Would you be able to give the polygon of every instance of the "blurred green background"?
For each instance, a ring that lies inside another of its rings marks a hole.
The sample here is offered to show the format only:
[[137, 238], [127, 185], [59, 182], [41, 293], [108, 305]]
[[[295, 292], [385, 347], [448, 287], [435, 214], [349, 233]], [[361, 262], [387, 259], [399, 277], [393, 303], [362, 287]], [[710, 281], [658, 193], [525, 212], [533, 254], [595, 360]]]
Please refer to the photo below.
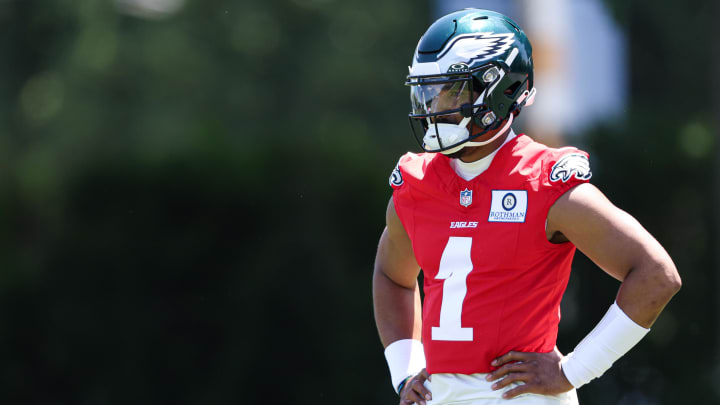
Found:
[[[384, 225], [384, 208], [391, 193], [386, 180], [401, 153], [417, 149], [407, 126], [408, 90], [402, 85], [415, 44], [432, 20], [428, 4], [406, 0], [154, 1], [175, 10], [153, 13], [133, 8], [131, 1], [0, 0], [0, 400], [1, 404], [302, 404], [396, 404], [372, 315], [370, 279], [377, 240]], [[720, 302], [715, 293], [718, 287], [718, 123], [720, 116], [718, 1], [612, 1], [605, 1], [629, 39], [629, 98], [623, 120], [598, 124], [571, 142], [592, 152], [594, 182], [620, 207], [637, 217], [672, 254], [685, 285], [660, 318], [652, 333], [602, 377], [579, 391], [582, 404], [720, 404]], [[614, 297], [618, 284], [578, 253], [563, 310], [571, 315], [561, 325], [559, 348], [566, 353], [596, 324]]]

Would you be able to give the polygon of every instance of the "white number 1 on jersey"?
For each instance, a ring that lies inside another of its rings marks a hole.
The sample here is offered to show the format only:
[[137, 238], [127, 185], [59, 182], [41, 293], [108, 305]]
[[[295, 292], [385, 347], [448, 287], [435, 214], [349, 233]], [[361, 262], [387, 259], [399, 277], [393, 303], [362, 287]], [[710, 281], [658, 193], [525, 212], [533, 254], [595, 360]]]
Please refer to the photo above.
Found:
[[472, 237], [450, 237], [441, 257], [438, 274], [435, 278], [445, 280], [443, 286], [443, 296], [441, 305], [439, 326], [431, 329], [432, 340], [456, 341], [473, 341], [473, 329], [461, 326], [462, 305], [467, 292], [466, 278], [473, 268], [471, 256]]

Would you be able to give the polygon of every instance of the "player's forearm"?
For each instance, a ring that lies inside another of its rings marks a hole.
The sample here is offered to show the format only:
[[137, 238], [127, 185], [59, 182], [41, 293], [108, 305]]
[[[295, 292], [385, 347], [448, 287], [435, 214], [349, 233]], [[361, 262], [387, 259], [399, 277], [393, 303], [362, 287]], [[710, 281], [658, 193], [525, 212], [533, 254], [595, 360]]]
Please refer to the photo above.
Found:
[[373, 277], [373, 295], [375, 320], [382, 344], [386, 347], [397, 340], [406, 339], [421, 340], [421, 307], [419, 289], [417, 282], [412, 290], [396, 284], [380, 270], [376, 268]]
[[669, 257], [657, 259], [649, 259], [630, 271], [625, 278], [619, 290], [616, 301], [619, 307], [635, 322], [641, 326], [648, 328], [653, 324], [665, 306], [681, 286], [681, 279], [674, 265]]
[[[631, 257], [631, 270], [625, 273], [615, 302], [597, 325], [578, 345], [575, 350], [563, 359], [563, 372], [572, 385], [578, 388], [595, 378], [599, 377], [644, 337], [664, 307], [679, 289], [681, 284], [679, 276], [671, 259], [659, 244], [650, 239], [644, 239], [652, 243], [647, 243]], [[624, 274], [617, 271], [610, 274]]]

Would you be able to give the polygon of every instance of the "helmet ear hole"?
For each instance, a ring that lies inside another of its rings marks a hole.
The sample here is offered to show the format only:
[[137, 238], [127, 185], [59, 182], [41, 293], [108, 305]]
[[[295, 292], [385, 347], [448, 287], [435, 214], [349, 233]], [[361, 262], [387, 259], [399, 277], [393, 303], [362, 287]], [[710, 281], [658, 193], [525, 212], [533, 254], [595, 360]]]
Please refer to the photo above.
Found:
[[507, 88], [505, 89], [504, 94], [506, 96], [510, 98], [514, 99], [520, 87], [521, 83], [520, 81], [516, 81], [511, 85]]

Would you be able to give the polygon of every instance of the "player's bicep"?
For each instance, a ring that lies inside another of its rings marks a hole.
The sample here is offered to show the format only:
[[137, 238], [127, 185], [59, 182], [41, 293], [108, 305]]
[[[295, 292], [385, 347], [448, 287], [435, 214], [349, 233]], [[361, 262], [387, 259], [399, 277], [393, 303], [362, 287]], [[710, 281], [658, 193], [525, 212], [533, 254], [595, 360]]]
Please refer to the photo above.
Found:
[[590, 184], [581, 184], [562, 195], [549, 210], [548, 217], [548, 230], [559, 231], [581, 251], [605, 271], [619, 280], [623, 280], [630, 270], [637, 267], [647, 260], [656, 260], [666, 253], [656, 240], [630, 215], [613, 205], [600, 190]]
[[375, 264], [375, 271], [380, 273], [399, 285], [408, 288], [414, 288], [420, 268], [416, 261], [412, 248], [412, 244], [394, 208], [394, 204], [391, 197], [386, 212], [386, 227], [383, 232], [380, 239]]

